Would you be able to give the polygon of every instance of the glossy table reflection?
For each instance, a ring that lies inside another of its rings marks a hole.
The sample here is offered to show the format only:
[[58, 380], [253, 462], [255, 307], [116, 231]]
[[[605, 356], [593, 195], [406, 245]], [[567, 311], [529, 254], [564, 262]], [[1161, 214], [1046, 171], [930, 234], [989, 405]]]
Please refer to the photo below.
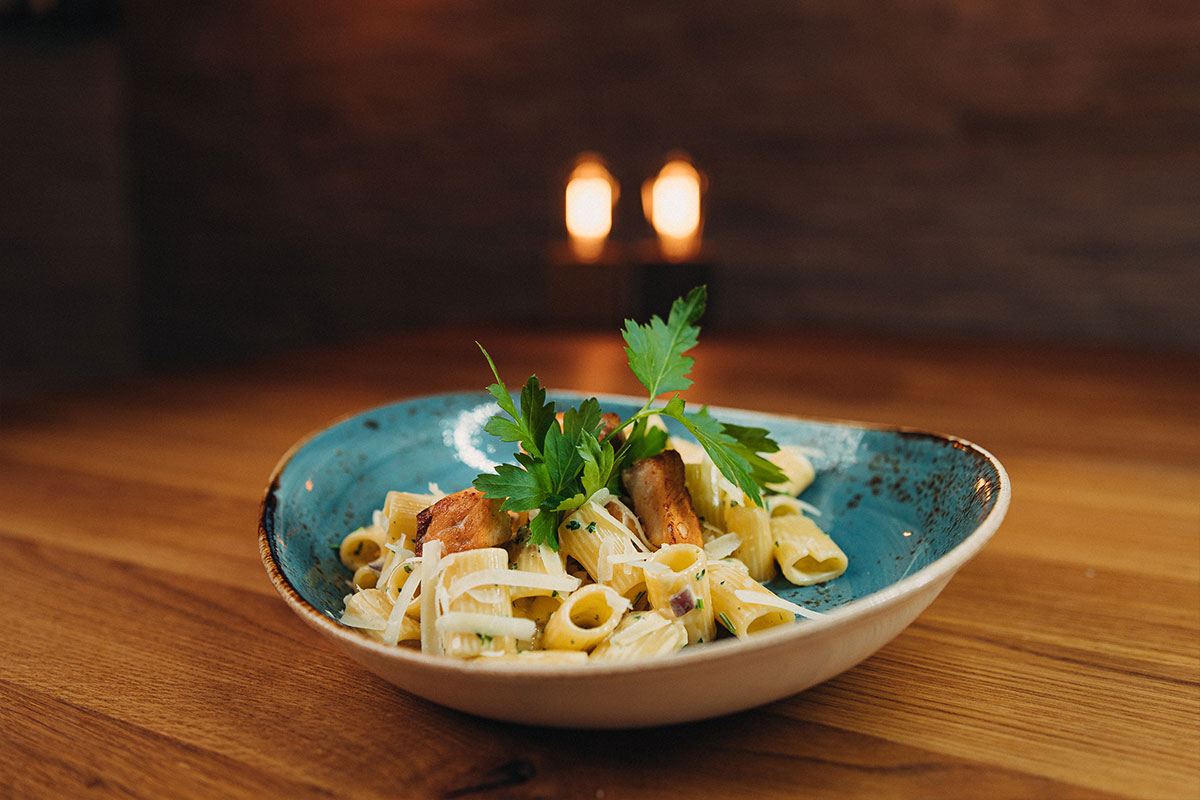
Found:
[[797, 333], [702, 339], [690, 400], [806, 416], [897, 423], [962, 435], [994, 452], [1015, 483], [1012, 508], [997, 536], [916, 623], [867, 662], [803, 694], [753, 711], [662, 731], [562, 732], [478, 720], [399, 693], [322, 642], [274, 594], [257, 556], [255, 522], [265, 478], [292, 442], [336, 417], [412, 394], [481, 388], [490, 378], [473, 340], [483, 340], [510, 384], [535, 371], [551, 387], [635, 394], [617, 335], [440, 330], [279, 357], [245, 367], [164, 376], [3, 408], [0, 421], [0, 595], [7, 613], [0, 656], [0, 796], [359, 797], [957, 796], [1187, 797], [1200, 795], [1200, 373], [1196, 356], [836, 337]]

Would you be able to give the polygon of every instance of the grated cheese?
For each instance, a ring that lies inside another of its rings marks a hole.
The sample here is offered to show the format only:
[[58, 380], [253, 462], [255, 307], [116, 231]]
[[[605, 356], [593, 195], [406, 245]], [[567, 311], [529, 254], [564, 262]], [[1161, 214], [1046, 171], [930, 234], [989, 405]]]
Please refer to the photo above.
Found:
[[598, 552], [597, 580], [602, 583], [607, 583], [611, 581], [613, 577], [613, 570], [612, 557], [617, 554], [615, 552], [617, 545], [613, 540], [606, 538], [599, 543]]
[[394, 645], [398, 643], [401, 627], [409, 605], [422, 581], [423, 564], [418, 564], [408, 577], [397, 598], [389, 615], [383, 636], [384, 643]]
[[542, 543], [538, 545], [540, 558], [545, 571], [547, 575], [560, 575], [565, 573], [561, 559], [547, 544]]
[[723, 559], [729, 556], [741, 546], [742, 541], [740, 536], [735, 533], [727, 533], [711, 540], [704, 545], [704, 549], [707, 556], [710, 560], [718, 560]]
[[743, 589], [734, 590], [734, 596], [739, 600], [748, 604], [773, 607], [811, 619], [816, 619], [825, 615], [820, 612], [816, 612], [769, 593]]
[[484, 586], [511, 586], [572, 592], [580, 585], [579, 579], [571, 576], [557, 576], [528, 571], [505, 569], [487, 569], [469, 573], [458, 578], [450, 585], [448, 592], [451, 601], [465, 593]]
[[[423, 546], [423, 555], [422, 572], [426, 577], [425, 581], [426, 587], [421, 594], [421, 648], [423, 652], [438, 655], [442, 654], [441, 641], [435, 630], [438, 614], [436, 589], [441, 568], [442, 541], [434, 539], [425, 542]], [[405, 589], [411, 581], [411, 577], [405, 584]]]
[[523, 618], [505, 617], [488, 614], [461, 612], [449, 612], [439, 617], [434, 626], [438, 635], [457, 633], [472, 633], [493, 637], [512, 637], [523, 640], [529, 640], [535, 636], [537, 629], [536, 623], [532, 620]]
[[350, 611], [349, 602], [355, 595], [347, 595], [343, 601], [346, 607], [339, 621], [344, 625], [355, 628], [381, 631], [386, 629], [386, 621], [377, 615], [373, 615], [370, 619], [361, 614]]

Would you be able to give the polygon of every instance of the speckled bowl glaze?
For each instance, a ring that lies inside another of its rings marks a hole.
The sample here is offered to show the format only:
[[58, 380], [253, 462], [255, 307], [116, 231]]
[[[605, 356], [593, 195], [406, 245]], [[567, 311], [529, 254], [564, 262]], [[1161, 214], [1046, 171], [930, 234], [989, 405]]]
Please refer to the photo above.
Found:
[[[816, 481], [800, 496], [822, 511], [817, 521], [847, 553], [850, 566], [841, 578], [816, 587], [795, 587], [780, 579], [769, 586], [781, 596], [827, 615], [763, 632], [746, 641], [729, 639], [686, 649], [670, 657], [631, 664], [540, 666], [486, 663], [428, 656], [410, 649], [383, 646], [338, 623], [350, 576], [331, 549], [348, 531], [367, 523], [389, 490], [424, 491], [431, 481], [447, 492], [466, 487], [477, 474], [510, 457], [513, 447], [496, 441], [481, 429], [496, 407], [486, 394], [469, 393], [419, 397], [351, 416], [299, 442], [276, 465], [262, 505], [259, 530], [260, 551], [269, 576], [287, 603], [307, 622], [367, 668], [402, 689], [448, 707], [491, 718], [560, 727], [639, 727], [695, 720], [745, 709], [799, 692], [856, 665], [898, 634], [929, 605], [958, 569], [981, 549], [999, 526], [1010, 500], [1010, 482], [1001, 464], [983, 449], [957, 438], [900, 428], [808, 420], [732, 409], [711, 409], [723, 421], [768, 428], [780, 443], [815, 448]], [[641, 407], [639, 400], [602, 396], [603, 408], [627, 415]], [[583, 395], [553, 392], [556, 401], [577, 402]]]

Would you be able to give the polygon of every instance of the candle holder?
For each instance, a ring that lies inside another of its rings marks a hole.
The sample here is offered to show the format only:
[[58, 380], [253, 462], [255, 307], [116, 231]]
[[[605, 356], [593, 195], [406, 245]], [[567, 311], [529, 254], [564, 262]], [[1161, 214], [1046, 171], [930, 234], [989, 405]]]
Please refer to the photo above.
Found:
[[543, 281], [546, 292], [547, 316], [553, 324], [577, 327], [605, 329], [620, 325], [636, 306], [636, 283], [634, 270], [622, 248], [610, 241], [606, 243], [594, 260], [582, 261], [570, 242], [553, 243], [547, 253]]
[[[702, 246], [695, 250], [690, 258], [683, 260], [674, 260], [665, 258], [659, 241], [642, 241], [635, 250], [637, 255], [634, 273], [637, 319], [645, 319], [654, 313], [665, 319], [674, 300], [685, 295], [695, 286], [703, 284], [708, 286], [708, 307], [712, 308], [716, 298], [714, 280], [716, 271], [709, 247]], [[712, 315], [706, 315], [706, 327], [711, 325]]]

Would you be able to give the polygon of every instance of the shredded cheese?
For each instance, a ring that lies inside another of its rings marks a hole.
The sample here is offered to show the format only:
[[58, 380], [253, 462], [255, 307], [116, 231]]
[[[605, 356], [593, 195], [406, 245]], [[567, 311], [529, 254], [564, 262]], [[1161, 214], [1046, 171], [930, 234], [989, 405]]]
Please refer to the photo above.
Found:
[[645, 562], [652, 558], [655, 554], [646, 552], [639, 552], [635, 553], [615, 554], [608, 559], [613, 564], [638, 564], [638, 562]]
[[[422, 572], [425, 576], [425, 588], [421, 594], [421, 643], [423, 652], [438, 655], [442, 654], [441, 640], [435, 629], [438, 615], [436, 589], [441, 568], [442, 541], [432, 539], [424, 542], [422, 550], [423, 559]], [[405, 584], [406, 589], [412, 580], [411, 576]]]
[[546, 544], [542, 543], [538, 545], [540, 558], [547, 575], [552, 575], [565, 573], [560, 557]]
[[403, 621], [409, 605], [422, 581], [423, 564], [418, 564], [414, 569], [413, 573], [409, 575], [397, 598], [389, 615], [383, 636], [384, 643], [393, 645], [397, 644]]
[[597, 580], [602, 583], [607, 583], [611, 581], [613, 577], [613, 569], [612, 558], [616, 553], [617, 544], [612, 540], [606, 538], [599, 543], [598, 552]]
[[505, 617], [487, 614], [462, 612], [450, 612], [440, 616], [434, 626], [438, 635], [454, 633], [473, 633], [484, 636], [497, 637], [512, 637], [523, 640], [531, 640], [536, 633], [537, 627], [533, 620], [523, 618]]
[[510, 586], [571, 592], [578, 588], [580, 581], [576, 577], [550, 575], [528, 571], [505, 569], [487, 569], [469, 573], [458, 578], [450, 585], [448, 592], [451, 601], [465, 593], [484, 586]]
[[741, 546], [742, 541], [740, 536], [735, 533], [727, 533], [711, 540], [704, 545], [704, 549], [707, 556], [710, 560], [718, 560], [723, 559], [729, 556]]
[[355, 628], [371, 630], [386, 630], [386, 620], [382, 620], [379, 616], [367, 617], [358, 613], [352, 612], [349, 608], [349, 602], [355, 595], [347, 595], [343, 601], [346, 606], [346, 609], [341, 616], [340, 621], [344, 625]]
[[734, 596], [739, 600], [748, 604], [773, 607], [811, 619], [816, 619], [824, 616], [824, 614], [810, 610], [772, 594], [751, 590], [739, 589], [734, 591]]
[[377, 586], [385, 586], [396, 570], [402, 567], [405, 563], [409, 563], [413, 556], [413, 552], [403, 547], [403, 539], [401, 542], [391, 543], [387, 543], [383, 546], [390, 550], [393, 554], [391, 561], [377, 580]]

